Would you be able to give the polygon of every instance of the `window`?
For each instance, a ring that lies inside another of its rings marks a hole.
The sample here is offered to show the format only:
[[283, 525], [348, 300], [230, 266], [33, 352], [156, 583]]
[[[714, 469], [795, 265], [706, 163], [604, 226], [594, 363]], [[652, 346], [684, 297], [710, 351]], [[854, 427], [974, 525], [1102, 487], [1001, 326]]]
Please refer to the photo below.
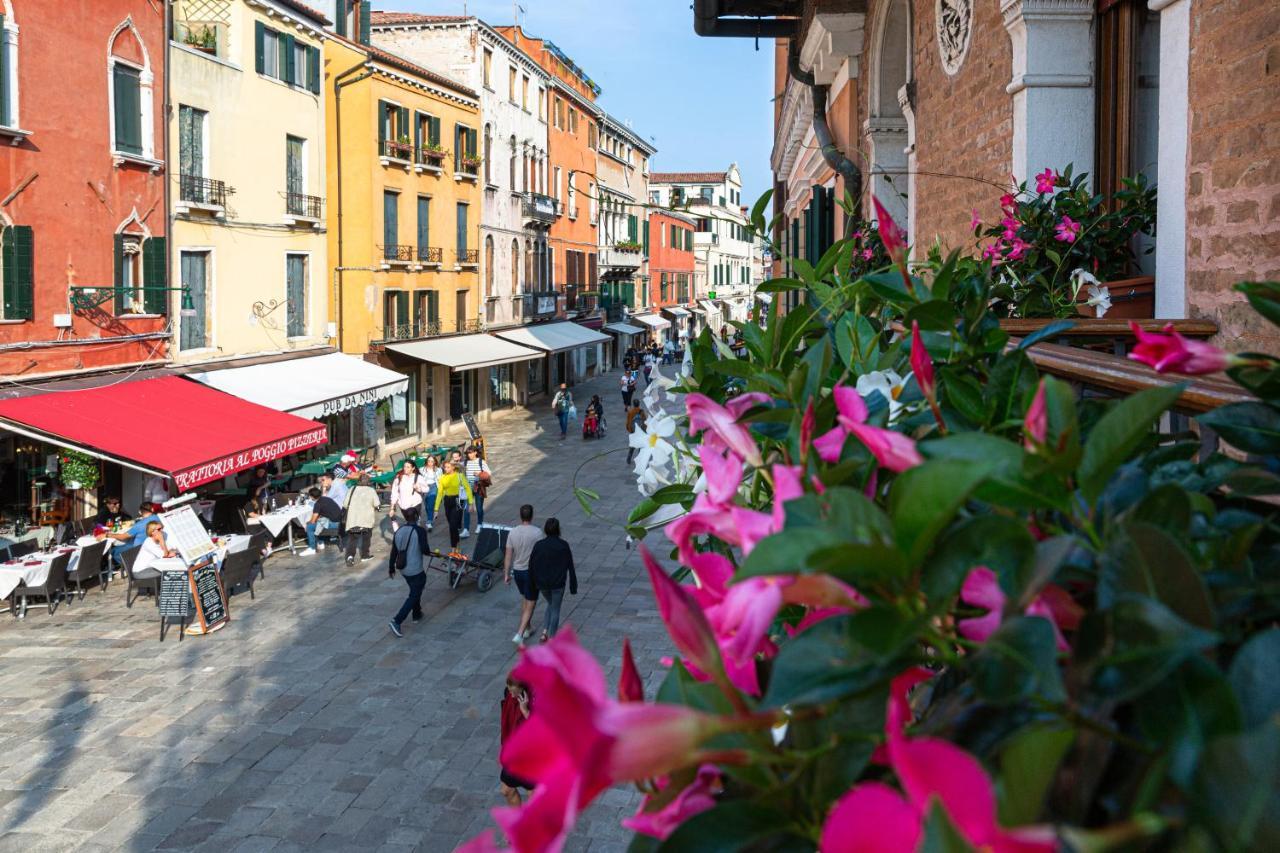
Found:
[[419, 163], [438, 166], [441, 148], [440, 141], [440, 119], [427, 113], [415, 112], [414, 142], [417, 152]]
[[467, 328], [468, 310], [468, 299], [469, 291], [464, 289], [456, 290], [455, 297], [456, 327], [457, 332], [462, 332]]
[[208, 195], [203, 179], [206, 175], [205, 164], [205, 138], [207, 122], [207, 112], [184, 105], [179, 105], [179, 158], [180, 164], [179, 187], [181, 200], [207, 204]]
[[514, 192], [517, 188], [517, 169], [518, 147], [516, 136], [513, 134], [510, 138], [509, 142], [510, 148], [510, 161], [509, 165], [510, 175], [510, 189]]
[[412, 331], [409, 325], [409, 310], [408, 295], [405, 291], [389, 289], [384, 291], [384, 327], [383, 332], [385, 340], [394, 340], [412, 337]]
[[439, 334], [439, 295], [437, 291], [431, 290], [419, 290], [414, 292], [413, 320], [416, 334], [420, 336]]
[[509, 101], [513, 104], [517, 104], [517, 69], [512, 65], [509, 69]]
[[18, 29], [0, 13], [0, 78], [0, 125], [12, 128], [19, 128], [18, 108], [18, 90], [20, 77], [16, 67]]
[[538, 115], [539, 119], [545, 122], [546, 120], [546, 90], [540, 87], [538, 91]]
[[568, 175], [567, 200], [568, 214], [570, 218], [576, 217], [577, 211], [577, 206], [575, 180], [575, 173], [571, 171]]
[[483, 85], [487, 88], [492, 89], [491, 76], [491, 70], [493, 54], [491, 50], [485, 49], [483, 53]]
[[476, 393], [476, 371], [466, 371], [450, 372], [450, 418], [459, 421], [464, 413], [472, 411]]
[[432, 261], [429, 250], [430, 246], [429, 216], [430, 210], [430, 197], [420, 195], [417, 199], [417, 257], [420, 262]]
[[485, 236], [485, 294], [486, 298], [490, 297], [494, 295], [494, 271], [495, 255], [494, 242], [492, 236]]
[[561, 190], [562, 180], [562, 171], [561, 167], [557, 166], [554, 169], [554, 179], [552, 196], [558, 201], [560, 201], [562, 196]]
[[578, 131], [578, 111], [570, 106], [568, 111], [569, 121], [569, 133], [576, 135]]
[[255, 66], [257, 73], [280, 81], [288, 85], [306, 89], [314, 94], [320, 94], [320, 49], [298, 41], [293, 35], [276, 31], [268, 27], [261, 21], [255, 21]]
[[[303, 196], [306, 190], [305, 171], [305, 140], [292, 136], [286, 136], [286, 188], [288, 213], [298, 215], [309, 215]], [[311, 211], [310, 215], [318, 216], [318, 211]]]
[[599, 141], [597, 135], [596, 125], [592, 122], [588, 124], [588, 146], [594, 149], [598, 147]]
[[180, 267], [181, 285], [187, 289], [191, 304], [195, 311], [193, 316], [180, 316], [179, 350], [207, 349], [210, 345], [208, 329], [208, 314], [210, 302], [210, 294], [208, 277], [210, 253], [206, 251], [182, 251], [180, 255]]
[[379, 155], [404, 160], [410, 160], [412, 155], [409, 119], [409, 109], [391, 102], [379, 100]]
[[140, 70], [113, 60], [112, 71], [112, 85], [114, 125], [114, 147], [116, 151], [137, 156], [143, 156], [143, 148]]
[[[417, 372], [415, 368], [409, 378], [406, 391], [384, 399], [378, 405], [378, 411], [382, 417], [384, 438], [387, 442], [416, 435], [418, 431], [417, 420], [417, 391], [415, 378]], [[374, 437], [367, 437], [371, 442]]]
[[1158, 147], [1156, 134], [1158, 117], [1159, 79], [1159, 14], [1132, 0], [1101, 4], [1096, 29], [1098, 34], [1097, 91], [1096, 189], [1108, 198], [1121, 187], [1121, 179], [1143, 172], [1154, 182]]
[[[115, 299], [116, 314], [165, 314], [167, 310], [167, 293], [160, 289], [167, 286], [167, 257], [164, 237], [143, 238], [139, 235], [115, 234], [114, 278], [116, 287], [122, 288]], [[143, 287], [156, 288], [147, 292]]]
[[294, 338], [307, 336], [307, 300], [308, 256], [304, 254], [286, 254], [286, 303], [287, 307], [286, 330], [287, 337]]
[[456, 250], [460, 261], [464, 258], [467, 252], [468, 242], [467, 236], [468, 224], [468, 203], [457, 203], [456, 216], [457, 223], [456, 238]]
[[486, 124], [484, 130], [484, 155], [483, 153], [484, 179], [486, 184], [491, 185], [492, 183], [491, 169], [492, 147], [491, 126]]
[[383, 194], [383, 216], [384, 220], [383, 235], [383, 260], [398, 260], [398, 203], [399, 193], [395, 191], [385, 190]]
[[668, 275], [666, 272], [662, 272], [660, 276], [660, 301], [664, 302], [668, 301], [669, 292]]
[[3, 301], [1, 318], [8, 320], [34, 319], [34, 282], [33, 269], [34, 255], [32, 226], [20, 225], [4, 227], [0, 237], [0, 268], [3, 280]]
[[477, 131], [459, 123], [455, 125], [455, 138], [454, 142], [455, 154], [455, 171], [464, 174], [474, 176], [476, 171], [475, 165], [477, 144]]
[[564, 115], [565, 103], [558, 95], [555, 99], [555, 105], [554, 126], [558, 129], [565, 129], [565, 120]]
[[518, 239], [513, 239], [511, 246], [511, 290], [513, 295], [519, 293], [521, 289], [519, 286], [520, 262], [520, 245]]
[[523, 76], [522, 79], [521, 105], [524, 110], [529, 111], [529, 86], [530, 80], [528, 76]]

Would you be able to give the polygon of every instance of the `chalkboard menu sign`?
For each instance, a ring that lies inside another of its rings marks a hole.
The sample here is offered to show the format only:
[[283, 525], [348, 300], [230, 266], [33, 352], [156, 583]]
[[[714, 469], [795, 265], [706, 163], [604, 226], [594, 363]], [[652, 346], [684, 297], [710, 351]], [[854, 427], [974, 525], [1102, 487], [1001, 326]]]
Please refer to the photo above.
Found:
[[195, 604], [196, 614], [202, 633], [208, 633], [221, 627], [228, 619], [226, 594], [214, 564], [207, 564], [189, 570], [191, 595]]
[[190, 591], [186, 569], [175, 571], [166, 571], [161, 575], [159, 599], [158, 606], [162, 617], [187, 618], [190, 614]]
[[463, 412], [462, 418], [467, 429], [470, 437], [473, 441], [481, 437], [481, 433], [475, 420], [473, 415], [469, 412]]

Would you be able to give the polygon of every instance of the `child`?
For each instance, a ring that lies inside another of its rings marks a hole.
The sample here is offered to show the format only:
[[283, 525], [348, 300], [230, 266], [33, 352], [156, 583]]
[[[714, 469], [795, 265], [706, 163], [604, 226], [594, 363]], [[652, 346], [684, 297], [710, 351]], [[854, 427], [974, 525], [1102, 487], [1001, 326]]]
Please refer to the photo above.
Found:
[[[527, 686], [508, 677], [506, 681], [506, 687], [501, 703], [501, 728], [500, 749], [515, 731], [530, 715], [530, 694]], [[501, 791], [509, 806], [517, 807], [521, 805], [522, 800], [519, 788], [532, 791], [534, 783], [519, 778], [502, 767], [500, 773]]]

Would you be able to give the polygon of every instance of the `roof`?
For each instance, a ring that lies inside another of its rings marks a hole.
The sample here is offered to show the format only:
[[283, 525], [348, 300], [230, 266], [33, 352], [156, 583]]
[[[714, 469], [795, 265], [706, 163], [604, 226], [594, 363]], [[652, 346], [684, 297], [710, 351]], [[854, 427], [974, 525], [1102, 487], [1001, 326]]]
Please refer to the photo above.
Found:
[[654, 172], [650, 174], [650, 184], [659, 183], [675, 184], [684, 183], [721, 183], [727, 180], [727, 172]]
[[297, 12], [323, 25], [329, 25], [333, 23], [321, 12], [297, 0], [274, 0], [280, 5]]
[[371, 27], [384, 26], [466, 22], [472, 18], [467, 16], [449, 15], [433, 15], [414, 13], [372, 10], [371, 15]]
[[370, 45], [360, 43], [349, 38], [330, 33], [329, 37], [341, 42], [357, 50], [363, 51], [372, 59], [415, 75], [453, 90], [463, 96], [478, 100], [479, 94], [474, 90], [438, 72], [427, 69], [386, 50]]

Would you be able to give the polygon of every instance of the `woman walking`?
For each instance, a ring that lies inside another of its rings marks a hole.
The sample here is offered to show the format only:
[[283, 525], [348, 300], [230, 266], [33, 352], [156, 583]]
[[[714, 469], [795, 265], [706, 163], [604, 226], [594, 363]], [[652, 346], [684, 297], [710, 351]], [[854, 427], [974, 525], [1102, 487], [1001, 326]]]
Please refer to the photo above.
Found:
[[[484, 502], [487, 495], [487, 489], [491, 482], [491, 471], [488, 465], [480, 456], [479, 446], [473, 445], [466, 449], [466, 461], [464, 467], [465, 477], [473, 495], [478, 527], [484, 523]], [[463, 510], [462, 530], [461, 534], [462, 538], [467, 538], [470, 534], [470, 505]]]
[[557, 392], [553, 397], [552, 404], [553, 411], [556, 415], [560, 429], [560, 441], [565, 440], [570, 413], [574, 406], [572, 394], [568, 390], [565, 383], [561, 383]]
[[557, 518], [552, 517], [547, 520], [544, 526], [545, 537], [534, 545], [529, 560], [530, 581], [547, 603], [546, 625], [540, 639], [544, 642], [558, 630], [560, 610], [567, 580], [570, 594], [577, 595], [577, 579], [570, 546], [560, 536], [560, 525]]
[[451, 553], [456, 553], [460, 540], [460, 532], [462, 520], [461, 504], [475, 500], [464, 475], [454, 467], [453, 461], [445, 461], [443, 473], [438, 482], [437, 489], [436, 510], [443, 508], [449, 528]]
[[428, 527], [434, 527], [435, 506], [438, 490], [438, 482], [442, 472], [438, 458], [429, 454], [425, 460], [422, 468], [419, 473], [420, 483], [424, 489], [423, 494], [423, 505], [426, 515]]
[[380, 500], [372, 485], [371, 477], [365, 473], [360, 475], [357, 487], [349, 489], [344, 505], [346, 510], [346, 564], [350, 566], [355, 564], [357, 547], [359, 547], [361, 561], [372, 560], [371, 549], [372, 531], [376, 524], [376, 514], [380, 507]]
[[[399, 509], [405, 523], [411, 525], [416, 525], [421, 514], [422, 502], [422, 492], [425, 488], [420, 481], [418, 468], [412, 459], [404, 459], [401, 470], [392, 481], [390, 504], [392, 513]], [[398, 529], [398, 525], [393, 516], [393, 529]]]

